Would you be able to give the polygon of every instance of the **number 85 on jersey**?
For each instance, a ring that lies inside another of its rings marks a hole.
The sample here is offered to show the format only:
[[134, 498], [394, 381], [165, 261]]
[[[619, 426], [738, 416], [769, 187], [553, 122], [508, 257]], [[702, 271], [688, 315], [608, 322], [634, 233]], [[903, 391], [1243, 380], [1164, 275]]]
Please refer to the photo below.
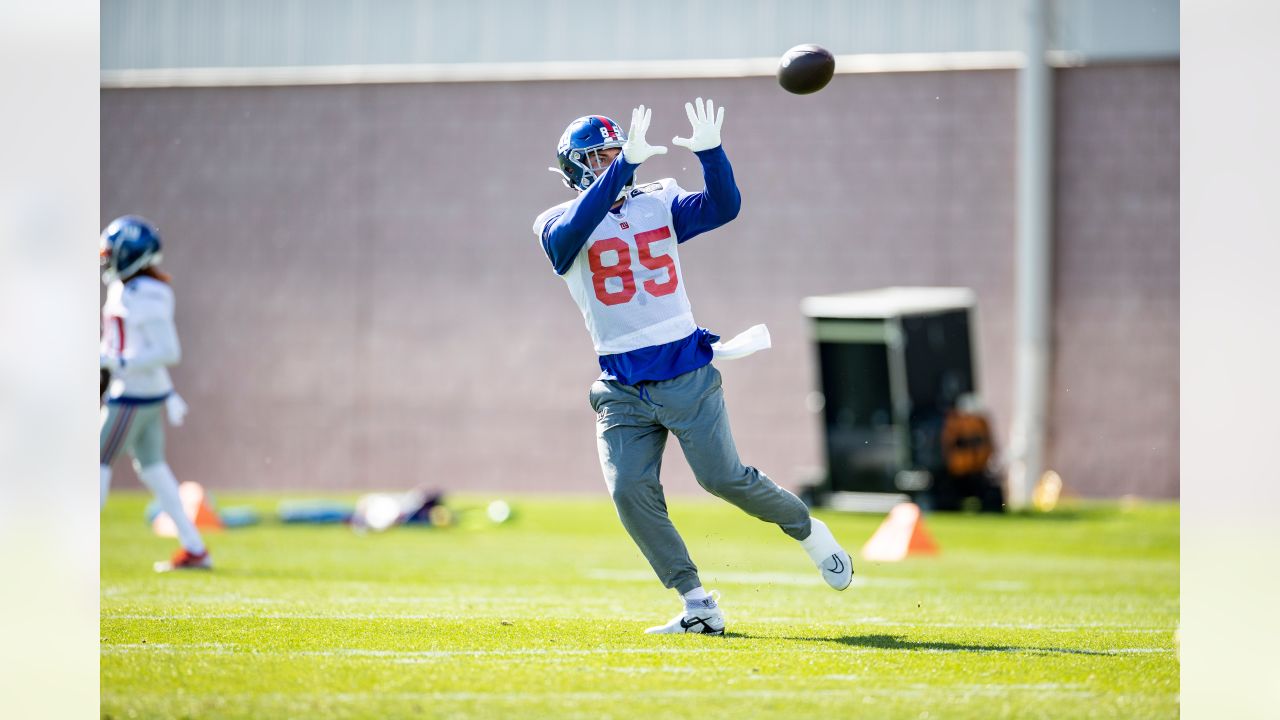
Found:
[[[636, 296], [637, 290], [633, 261], [655, 273], [641, 283], [642, 290], [655, 298], [673, 294], [679, 286], [678, 270], [672, 254], [667, 254], [667, 249], [674, 253], [674, 240], [668, 225], [655, 229], [634, 234], [636, 256], [633, 260], [630, 244], [618, 236], [594, 240], [588, 248], [588, 261], [596, 297], [603, 304], [610, 306], [628, 303]], [[670, 247], [660, 241], [672, 239]]]

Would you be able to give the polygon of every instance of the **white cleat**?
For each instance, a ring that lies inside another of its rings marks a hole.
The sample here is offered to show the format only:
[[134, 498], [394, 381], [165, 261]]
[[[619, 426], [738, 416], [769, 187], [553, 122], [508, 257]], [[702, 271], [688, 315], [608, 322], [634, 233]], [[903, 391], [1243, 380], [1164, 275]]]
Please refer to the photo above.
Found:
[[693, 605], [686, 604], [686, 609], [682, 614], [677, 616], [665, 625], [651, 627], [645, 630], [645, 634], [672, 634], [695, 633], [714, 635], [723, 635], [725, 630], [725, 618], [723, 613], [716, 603], [714, 597], [709, 597]]
[[829, 556], [820, 566], [823, 578], [829, 586], [838, 591], [842, 591], [850, 586], [852, 581], [853, 570], [850, 556], [842, 550]]
[[854, 572], [850, 556], [838, 543], [825, 523], [816, 518], [811, 518], [811, 535], [800, 542], [811, 559], [821, 572], [824, 579], [830, 587], [838, 591], [844, 590], [850, 586]]

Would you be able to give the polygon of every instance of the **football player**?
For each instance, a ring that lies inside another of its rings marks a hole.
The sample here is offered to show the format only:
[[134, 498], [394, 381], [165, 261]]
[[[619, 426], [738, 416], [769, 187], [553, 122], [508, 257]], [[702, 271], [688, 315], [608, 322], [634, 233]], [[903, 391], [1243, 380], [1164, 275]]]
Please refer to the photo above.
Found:
[[121, 451], [130, 454], [140, 481], [155, 494], [163, 511], [175, 521], [181, 546], [171, 559], [154, 564], [157, 571], [212, 568], [211, 558], [196, 527], [185, 512], [179, 496], [178, 483], [165, 459], [163, 411], [167, 408], [172, 422], [179, 423], [186, 406], [175, 393], [167, 368], [180, 362], [180, 347], [174, 320], [174, 296], [168, 276], [156, 267], [161, 259], [160, 237], [155, 227], [142, 217], [128, 215], [113, 220], [100, 236], [100, 264], [107, 291], [102, 313], [103, 334], [100, 349], [100, 367], [111, 374], [101, 415], [100, 440], [101, 505], [105, 506], [112, 473], [111, 464]]
[[722, 347], [717, 336], [696, 325], [687, 296], [677, 245], [732, 221], [740, 211], [740, 195], [720, 139], [725, 110], [699, 98], [685, 107], [692, 129], [691, 137], [671, 141], [695, 153], [703, 169], [705, 190], [686, 193], [671, 178], [636, 186], [635, 175], [640, 164], [668, 149], [645, 141], [652, 113], [642, 105], [633, 111], [629, 134], [607, 116], [591, 115], [575, 119], [564, 132], [557, 147], [558, 172], [577, 197], [541, 213], [532, 227], [554, 269], [564, 279], [585, 320], [602, 372], [590, 388], [590, 402], [596, 413], [597, 446], [604, 477], [622, 523], [663, 584], [681, 594], [686, 609], [667, 624], [646, 629], [646, 633], [724, 633], [725, 618], [714, 597], [704, 589], [684, 543], [669, 517], [658, 471], [669, 432], [675, 435], [701, 487], [798, 540], [830, 586], [841, 591], [852, 583], [851, 560], [824, 523], [810, 515], [804, 503], [754, 467], [742, 465], [733, 442], [721, 390], [721, 374], [711, 363]]

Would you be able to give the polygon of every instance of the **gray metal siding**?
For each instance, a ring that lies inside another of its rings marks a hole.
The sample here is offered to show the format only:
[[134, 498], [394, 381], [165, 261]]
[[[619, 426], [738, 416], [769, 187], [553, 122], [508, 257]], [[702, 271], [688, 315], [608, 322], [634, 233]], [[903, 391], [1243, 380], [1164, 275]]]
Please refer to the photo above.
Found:
[[[649, 0], [643, 3], [509, 2], [499, 0], [191, 0], [104, 0], [101, 4], [101, 65], [104, 70], [163, 68], [582, 61], [771, 57], [798, 43], [815, 42], [838, 54], [1017, 50], [1022, 46], [1020, 0]], [[1172, 57], [1178, 54], [1178, 0], [1059, 0], [1055, 5], [1054, 48], [1104, 57]]]

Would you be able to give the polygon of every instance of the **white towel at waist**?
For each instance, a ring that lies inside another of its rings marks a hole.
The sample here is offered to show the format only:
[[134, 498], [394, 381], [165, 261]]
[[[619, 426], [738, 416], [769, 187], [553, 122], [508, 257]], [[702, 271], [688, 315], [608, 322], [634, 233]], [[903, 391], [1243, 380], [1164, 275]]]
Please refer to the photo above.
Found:
[[728, 360], [742, 358], [761, 350], [771, 348], [771, 337], [765, 324], [757, 324], [745, 330], [726, 342], [717, 342], [712, 344], [713, 357], [718, 360]]

